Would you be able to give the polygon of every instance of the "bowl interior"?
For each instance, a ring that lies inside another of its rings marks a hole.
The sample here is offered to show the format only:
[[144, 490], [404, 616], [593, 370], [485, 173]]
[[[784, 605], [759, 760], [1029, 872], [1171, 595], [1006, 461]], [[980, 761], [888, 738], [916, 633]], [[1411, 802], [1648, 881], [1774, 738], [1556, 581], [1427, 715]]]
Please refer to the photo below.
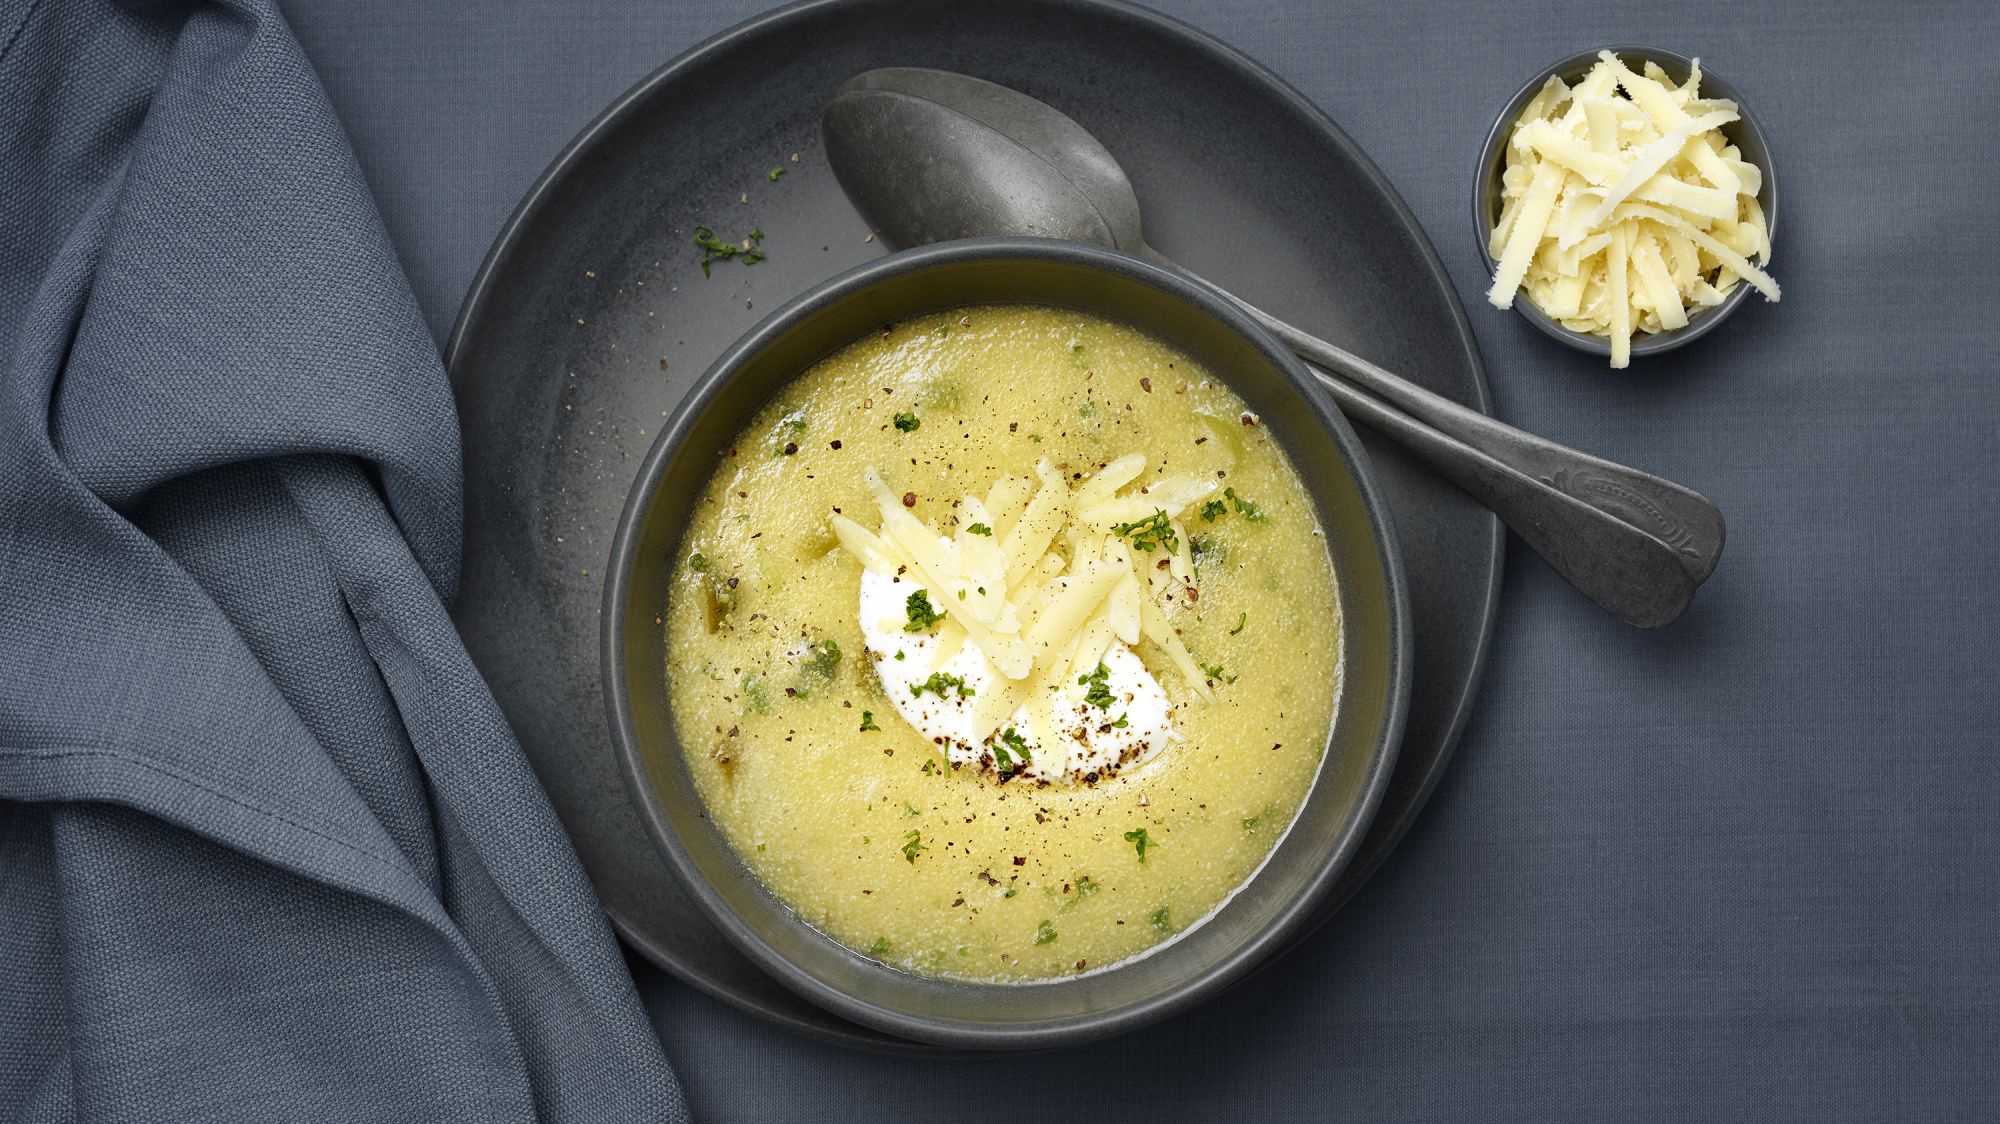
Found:
[[[904, 252], [852, 271], [781, 309], [717, 362], [661, 434], [638, 478], [615, 545], [605, 624], [607, 699], [628, 781], [658, 845], [725, 932], [778, 979], [839, 1014], [892, 1033], [950, 1046], [985, 1048], [1046, 1046], [1126, 1029], [1180, 1008], [1223, 986], [1279, 942], [1350, 855], [1390, 774], [1407, 691], [1407, 607], [1385, 515], [1352, 433], [1306, 380], [1302, 367], [1206, 289], [1113, 252], [1031, 240], [980, 240]], [[1340, 588], [1344, 684], [1324, 763], [1299, 816], [1259, 872], [1209, 920], [1143, 957], [1076, 977], [1036, 984], [979, 984], [929, 979], [888, 968], [853, 952], [803, 923], [755, 878], [704, 814], [669, 712], [661, 616], [681, 535], [721, 451], [772, 396], [814, 362], [880, 325], [928, 311], [979, 303], [1031, 303], [1069, 307], [1136, 326], [1186, 351], [1222, 376], [1269, 424], [1315, 497]]]
[[[1501, 211], [1501, 185], [1506, 144], [1521, 110], [1553, 75], [1572, 85], [1596, 64], [1599, 50], [1608, 50], [1636, 70], [1648, 61], [1657, 63], [1673, 83], [1684, 83], [1692, 69], [1692, 58], [1651, 47], [1613, 46], [1583, 51], [1545, 67], [1521, 87], [1498, 116], [1481, 152], [1474, 195], [1475, 240], [1489, 277], [1498, 266], [1487, 241]], [[1738, 90], [1703, 64], [1700, 91], [1703, 96], [1730, 99], [1738, 104], [1739, 119], [1720, 130], [1740, 151], [1744, 160], [1758, 168], [1763, 176], [1757, 197], [1774, 243], [1777, 220], [1777, 191], [1769, 146], [1759, 124]], [[1750, 286], [1739, 283], [1720, 305], [1690, 312], [1688, 326], [1674, 331], [1635, 335], [1630, 348], [1634, 357], [1669, 350], [1704, 335], [1745, 301]], [[1580, 349], [1609, 356], [1611, 346], [1605, 337], [1576, 332], [1563, 326], [1518, 296], [1512, 307], [1547, 335]]]

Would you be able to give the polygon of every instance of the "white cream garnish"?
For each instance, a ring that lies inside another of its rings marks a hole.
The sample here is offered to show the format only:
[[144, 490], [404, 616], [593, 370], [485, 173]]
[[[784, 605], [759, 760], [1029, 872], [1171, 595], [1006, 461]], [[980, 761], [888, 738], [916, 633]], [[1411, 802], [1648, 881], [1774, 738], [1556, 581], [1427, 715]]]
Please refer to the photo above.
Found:
[[[1086, 700], [1090, 687], [1071, 681], [1054, 689], [1044, 714], [1036, 716], [1025, 702], [1007, 715], [998, 732], [980, 733], [973, 709], [980, 696], [1005, 687], [980, 648], [965, 643], [946, 655], [935, 631], [914, 634], [905, 631], [907, 597], [923, 587], [907, 579], [864, 570], [860, 591], [860, 620], [870, 657], [887, 694], [902, 717], [941, 748], [954, 764], [977, 766], [984, 761], [1031, 778], [1054, 781], [1104, 775], [1148, 758], [1175, 738], [1170, 721], [1174, 705], [1138, 656], [1116, 640], [1102, 653], [1105, 692], [1114, 701], [1102, 708]], [[936, 673], [943, 692], [928, 685]]]
[[1176, 520], [1182, 511], [1217, 490], [1213, 481], [1177, 475], [1119, 494], [1146, 471], [1145, 459], [1135, 453], [1112, 462], [1075, 489], [1046, 461], [1037, 466], [1037, 481], [1002, 478], [983, 500], [968, 496], [955, 505], [956, 532], [942, 537], [911, 514], [871, 467], [865, 477], [883, 517], [879, 535], [838, 514], [831, 522], [842, 546], [864, 564], [858, 609], [869, 657], [898, 712], [957, 765], [990, 766], [1003, 777], [1091, 782], [1146, 759], [1175, 738], [1171, 721], [1175, 705], [1133, 649], [1144, 639], [1181, 674], [1193, 695], [1209, 699], [1210, 687], [1166, 619], [1162, 606], [1193, 592], [1195, 575], [1188, 538]]

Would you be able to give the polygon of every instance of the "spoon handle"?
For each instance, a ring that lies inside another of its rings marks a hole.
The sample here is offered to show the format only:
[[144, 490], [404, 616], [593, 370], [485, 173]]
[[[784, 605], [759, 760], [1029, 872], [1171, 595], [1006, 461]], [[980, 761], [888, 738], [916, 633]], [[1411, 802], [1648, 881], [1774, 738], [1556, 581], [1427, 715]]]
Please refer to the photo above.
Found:
[[1511, 426], [1424, 389], [1372, 363], [1274, 317], [1234, 296], [1230, 298], [1303, 358], [1352, 382], [1425, 424], [1543, 484], [1648, 533], [1672, 549], [1697, 585], [1712, 575], [1727, 536], [1722, 514], [1708, 499], [1693, 490], [1651, 474], [1579, 451]]
[[1681, 616], [1700, 583], [1677, 548], [1639, 527], [1461, 441], [1323, 371], [1309, 366], [1345, 414], [1396, 441], [1495, 513], [1566, 580], [1595, 603], [1630, 624], [1647, 628], [1664, 626]]
[[[1572, 585], [1619, 618], [1640, 627], [1660, 627], [1678, 618], [1717, 564], [1726, 532], [1720, 511], [1701, 494], [1653, 475], [1589, 455], [1507, 425], [1422, 388], [1339, 347], [1311, 335], [1216, 287], [1301, 357], [1347, 416], [1398, 442], [1494, 512]], [[1185, 274], [1189, 271], [1147, 246], [1141, 255]]]

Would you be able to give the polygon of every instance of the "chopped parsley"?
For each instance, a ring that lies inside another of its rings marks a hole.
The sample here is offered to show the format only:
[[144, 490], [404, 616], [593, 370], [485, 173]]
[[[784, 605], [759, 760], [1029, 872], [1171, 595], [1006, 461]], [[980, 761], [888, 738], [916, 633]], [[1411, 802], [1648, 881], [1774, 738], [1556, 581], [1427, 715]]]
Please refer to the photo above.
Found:
[[768, 175], [769, 182], [775, 182], [788, 171], [781, 166], [771, 168]]
[[745, 265], [751, 265], [763, 260], [766, 255], [761, 245], [763, 234], [760, 229], [753, 229], [748, 236], [739, 243], [728, 242], [718, 238], [712, 229], [705, 225], [696, 229], [694, 245], [703, 252], [699, 263], [705, 277], [711, 276], [711, 262], [740, 257]]
[[1246, 831], [1254, 831], [1260, 821], [1260, 816], [1252, 816], [1241, 819], [1242, 828]]
[[1239, 620], [1234, 628], [1230, 629], [1228, 634], [1233, 636], [1241, 633], [1246, 625], [1247, 619], [1247, 611], [1239, 613]]
[[1152, 928], [1157, 931], [1166, 931], [1170, 926], [1170, 907], [1163, 905], [1150, 916], [1150, 923]]
[[893, 420], [894, 427], [898, 430], [906, 433], [916, 431], [921, 425], [921, 420], [914, 412], [904, 411], [895, 414]]
[[882, 728], [875, 721], [871, 710], [864, 710], [862, 716], [862, 720], [859, 730], [861, 732], [878, 731]]
[[904, 835], [904, 842], [900, 848], [907, 862], [914, 864], [919, 853], [929, 849], [922, 843], [920, 831], [913, 829]]
[[842, 651], [834, 639], [828, 638], [811, 648], [811, 653], [802, 663], [802, 670], [812, 677], [827, 680], [832, 679], [837, 673], [838, 665], [842, 658]]
[[954, 380], [946, 378], [935, 378], [927, 381], [920, 389], [917, 400], [919, 405], [947, 409], [954, 409], [959, 405], [963, 393], [959, 384]]
[[710, 560], [703, 554], [696, 552], [690, 556], [689, 565], [695, 572], [707, 572], [710, 568]]
[[1200, 665], [1207, 677], [1211, 680], [1219, 681], [1232, 684], [1237, 681], [1238, 676], [1226, 676], [1222, 665], [1204, 665]]
[[1172, 554], [1178, 547], [1178, 538], [1165, 511], [1157, 508], [1151, 516], [1134, 522], [1116, 525], [1111, 529], [1115, 535], [1131, 535], [1135, 549], [1148, 552], [1161, 548]]
[[1117, 701], [1108, 686], [1109, 667], [1100, 662], [1089, 675], [1078, 678], [1077, 683], [1088, 688], [1084, 701], [1093, 706], [1106, 710]]
[[920, 697], [924, 691], [930, 691], [942, 699], [948, 699], [952, 697], [966, 698], [974, 696], [975, 690], [966, 686], [963, 678], [934, 671], [924, 683], [913, 685], [911, 691], [913, 697]]
[[890, 944], [885, 936], [878, 936], [868, 950], [870, 956], [879, 957], [886, 955], [890, 950]]
[[1218, 499], [1205, 502], [1200, 509], [1200, 514], [1203, 520], [1211, 522], [1227, 513], [1228, 509], [1224, 501]]
[[1149, 847], [1158, 846], [1155, 842], [1150, 839], [1147, 829], [1142, 827], [1138, 829], [1124, 833], [1122, 838], [1135, 845], [1139, 861], [1143, 864], [1146, 860], [1146, 853]]
[[1266, 514], [1254, 503], [1238, 496], [1233, 487], [1225, 489], [1224, 495], [1233, 505], [1236, 512], [1252, 522], [1263, 523], [1267, 518]]
[[1032, 761], [1025, 738], [1011, 726], [1000, 734], [998, 743], [993, 746], [996, 770], [1003, 776], [1009, 775], [1017, 768], [1024, 766]]
[[1043, 919], [1038, 926], [1034, 938], [1034, 944], [1038, 946], [1050, 943], [1058, 939], [1058, 934], [1053, 928], [1051, 919]]
[[1079, 417], [1087, 419], [1096, 416], [1097, 408], [1094, 401], [1086, 400], [1078, 409], [1078, 413]]
[[760, 714], [771, 714], [769, 697], [759, 674], [751, 671], [742, 678], [741, 685], [748, 709]]
[[906, 613], [909, 621], [905, 626], [905, 632], [916, 633], [926, 632], [946, 618], [947, 613], [938, 611], [931, 605], [926, 590], [918, 589], [906, 598]]
[[1199, 567], [1205, 567], [1225, 561], [1228, 553], [1227, 548], [1213, 536], [1192, 536], [1189, 543], [1194, 563]]
[[1075, 883], [1075, 889], [1080, 900], [1098, 891], [1102, 887], [1087, 875], [1077, 876]]
[[982, 522], [975, 522], [967, 528], [969, 534], [988, 537], [992, 537], [994, 533], [991, 527]]
[[1117, 719], [1109, 724], [1111, 728], [1118, 729], [1126, 729], [1130, 726], [1128, 715], [1122, 713]]
[[1010, 885], [1003, 892], [1003, 898], [1011, 898], [1017, 895], [1019, 891], [1018, 886]]

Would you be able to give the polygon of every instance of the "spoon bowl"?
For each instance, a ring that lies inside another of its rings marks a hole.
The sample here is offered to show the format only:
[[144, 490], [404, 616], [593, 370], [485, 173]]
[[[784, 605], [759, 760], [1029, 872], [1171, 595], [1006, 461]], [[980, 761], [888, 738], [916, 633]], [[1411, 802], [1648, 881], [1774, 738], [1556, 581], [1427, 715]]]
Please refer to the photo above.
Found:
[[[1115, 158], [1084, 127], [1044, 103], [1004, 86], [955, 73], [917, 68], [887, 68], [865, 72], [846, 83], [824, 110], [822, 122], [835, 175], [870, 225], [898, 248], [982, 236], [1037, 236], [1092, 243], [1147, 257], [1136, 194]], [[883, 153], [906, 153], [908, 160], [883, 159]]]

